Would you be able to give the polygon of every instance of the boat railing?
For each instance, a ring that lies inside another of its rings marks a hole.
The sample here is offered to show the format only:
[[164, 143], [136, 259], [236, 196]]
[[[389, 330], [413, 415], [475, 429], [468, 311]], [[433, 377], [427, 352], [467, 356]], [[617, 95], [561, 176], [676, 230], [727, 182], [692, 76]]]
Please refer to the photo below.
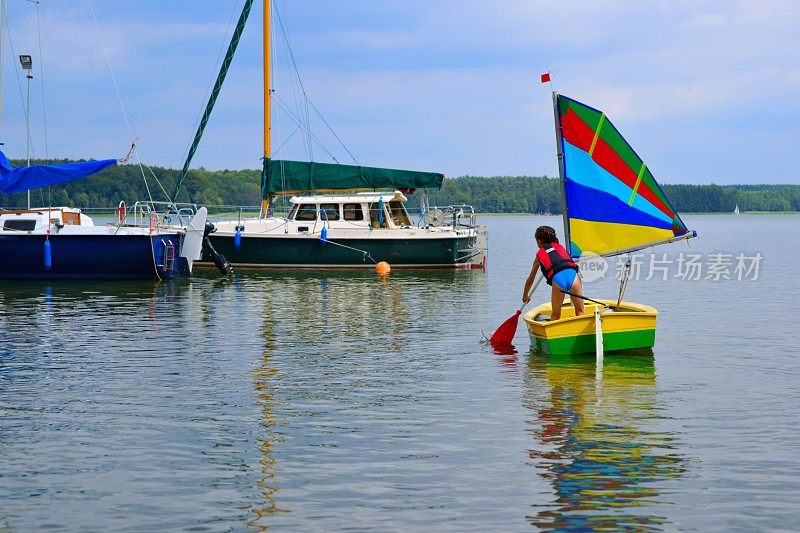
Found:
[[125, 209], [124, 203], [120, 205], [119, 216], [121, 224], [138, 226], [152, 223], [165, 224], [171, 226], [178, 226], [183, 227], [187, 225], [190, 218], [197, 212], [198, 208], [197, 204], [187, 203], [161, 202], [150, 201], [138, 201], [129, 209]]
[[457, 204], [446, 206], [431, 206], [425, 211], [424, 220], [427, 225], [435, 227], [447, 226], [451, 226], [455, 229], [460, 228], [464, 228], [471, 229], [477, 226], [476, 216], [475, 211], [473, 206], [465, 204]]

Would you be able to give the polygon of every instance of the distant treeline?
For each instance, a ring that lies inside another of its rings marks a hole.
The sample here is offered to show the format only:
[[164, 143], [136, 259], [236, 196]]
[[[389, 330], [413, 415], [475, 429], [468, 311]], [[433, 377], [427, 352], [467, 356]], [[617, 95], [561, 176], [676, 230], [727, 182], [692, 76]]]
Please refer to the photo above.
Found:
[[[557, 178], [526, 176], [512, 177], [508, 176], [488, 177], [464, 176], [445, 180], [442, 189], [430, 192], [430, 202], [437, 205], [470, 204], [479, 212], [514, 213], [560, 213], [560, 188]], [[36, 206], [63, 205], [83, 208], [116, 206], [121, 199], [129, 205], [138, 200], [149, 199], [148, 188], [153, 199], [159, 201], [167, 200], [162, 188], [171, 194], [180, 171], [152, 166], [152, 172], [158, 179], [158, 183], [146, 167], [147, 186], [138, 165], [124, 165], [110, 168], [91, 178], [49, 188], [42, 188], [31, 191], [31, 203]], [[800, 185], [664, 185], [663, 189], [679, 212], [732, 212], [738, 204], [741, 211], [800, 211]], [[180, 202], [191, 202], [209, 206], [232, 205], [258, 205], [260, 201], [260, 172], [256, 170], [238, 170], [209, 171], [201, 168], [190, 170], [178, 198]], [[9, 195], [0, 194], [0, 207], [19, 208], [26, 206], [27, 198], [25, 192]], [[413, 195], [411, 204], [415, 204], [420, 195]], [[14, 161], [15, 166], [25, 162]]]
[[[144, 173], [137, 164], [128, 164], [109, 168], [89, 178], [55, 186], [31, 190], [31, 203], [36, 206], [59, 205], [87, 208], [116, 206], [122, 199], [129, 205], [139, 200], [167, 201], [167, 194], [172, 195], [180, 170], [157, 167], [144, 167]], [[256, 170], [225, 171], [210, 171], [200, 168], [189, 171], [178, 196], [177, 202], [191, 202], [203, 205], [259, 205], [261, 200], [260, 185], [260, 172]], [[0, 193], [0, 207], [11, 208], [24, 208], [27, 204], [27, 196], [25, 192], [8, 195]], [[11, 162], [16, 166], [24, 166], [25, 162], [15, 160]], [[71, 161], [57, 160], [48, 163], [62, 163]]]
[[[466, 176], [445, 180], [442, 189], [431, 194], [432, 201], [440, 205], [464, 203], [473, 205], [478, 212], [519, 213], [561, 213], [559, 180], [554, 178], [525, 176], [515, 177], [493, 177], [489, 178]], [[800, 185], [662, 185], [664, 192], [679, 212], [732, 212], [738, 204], [740, 211], [800, 211]]]

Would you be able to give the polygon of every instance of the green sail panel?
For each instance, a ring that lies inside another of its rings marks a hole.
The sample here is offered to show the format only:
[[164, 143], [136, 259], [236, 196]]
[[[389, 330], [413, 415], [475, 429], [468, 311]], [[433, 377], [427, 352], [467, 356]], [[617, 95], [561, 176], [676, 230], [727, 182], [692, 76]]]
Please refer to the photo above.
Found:
[[[638, 173], [644, 163], [606, 116], [599, 111], [560, 94], [558, 101], [559, 113], [562, 117], [566, 115], [568, 111], [572, 111], [601, 139], [631, 168], [633, 173]], [[649, 169], [645, 167], [641, 182], [663, 203], [671, 206], [667, 198], [657, 183]]]
[[262, 174], [262, 194], [265, 199], [272, 194], [293, 194], [307, 192], [317, 192], [354, 190], [441, 188], [444, 175], [439, 173], [328, 163], [265, 159]]

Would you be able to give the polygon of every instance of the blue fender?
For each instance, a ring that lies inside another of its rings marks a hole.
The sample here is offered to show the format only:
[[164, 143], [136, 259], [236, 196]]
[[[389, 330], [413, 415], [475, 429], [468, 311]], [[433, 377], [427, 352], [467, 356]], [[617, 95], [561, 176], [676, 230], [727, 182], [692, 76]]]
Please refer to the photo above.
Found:
[[52, 267], [52, 253], [51, 244], [48, 238], [44, 241], [43, 250], [44, 253], [43, 258], [43, 262], [45, 270], [49, 272]]

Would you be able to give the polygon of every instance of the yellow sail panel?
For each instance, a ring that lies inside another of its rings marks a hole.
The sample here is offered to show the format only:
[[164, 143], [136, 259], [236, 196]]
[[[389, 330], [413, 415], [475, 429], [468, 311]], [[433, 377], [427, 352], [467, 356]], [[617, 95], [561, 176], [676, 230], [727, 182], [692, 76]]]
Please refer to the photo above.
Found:
[[587, 221], [582, 219], [572, 218], [570, 222], [570, 237], [573, 244], [583, 254], [590, 252], [601, 255], [639, 246], [643, 243], [652, 243], [666, 240], [674, 237], [674, 231], [646, 226], [618, 223]]

